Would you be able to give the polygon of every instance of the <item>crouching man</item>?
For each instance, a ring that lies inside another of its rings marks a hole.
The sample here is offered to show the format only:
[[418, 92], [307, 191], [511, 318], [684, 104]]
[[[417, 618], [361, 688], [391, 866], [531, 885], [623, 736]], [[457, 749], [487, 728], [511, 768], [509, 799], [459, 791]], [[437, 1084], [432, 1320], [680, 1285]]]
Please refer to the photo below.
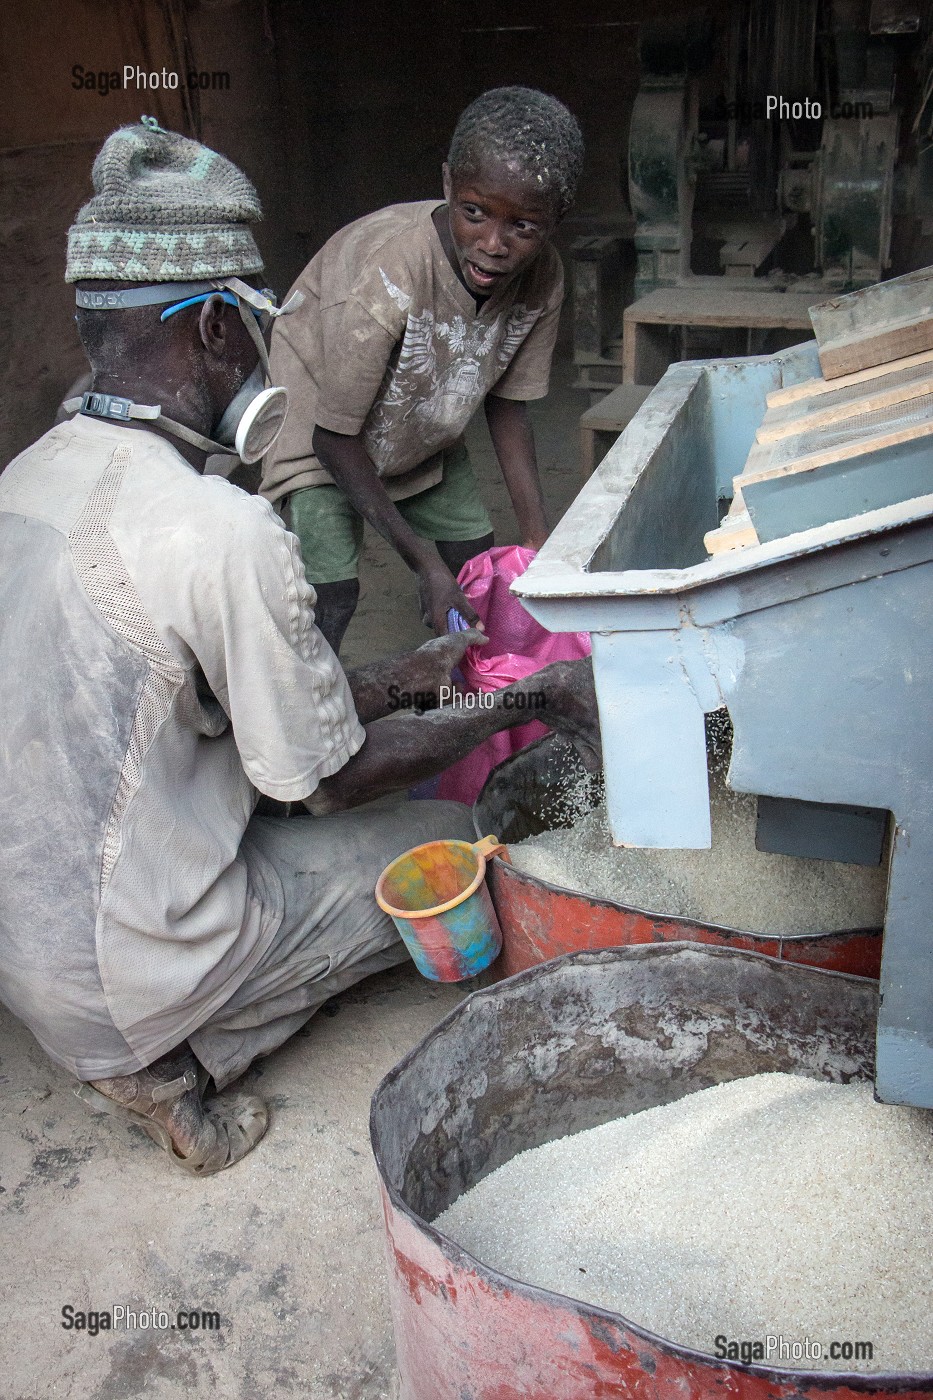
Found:
[[[93, 371], [92, 390], [71, 407], [75, 413], [19, 456], [0, 478], [0, 789], [0, 837], [6, 860], [0, 891], [0, 993], [53, 1059], [83, 1082], [78, 1093], [91, 1107], [139, 1122], [187, 1170], [206, 1175], [237, 1162], [259, 1141], [268, 1123], [265, 1105], [255, 1097], [219, 1093], [255, 1059], [282, 1044], [336, 991], [407, 956], [372, 894], [380, 870], [405, 848], [437, 837], [473, 838], [466, 808], [425, 801], [357, 815], [344, 809], [432, 776], [495, 731], [527, 718], [501, 691], [492, 709], [390, 714], [392, 692], [438, 690], [477, 632], [434, 639], [417, 651], [346, 675], [317, 628], [298, 546], [269, 505], [202, 471], [207, 455], [235, 447], [245, 461], [262, 454], [282, 423], [284, 394], [266, 383], [268, 324], [282, 309], [260, 287], [261, 260], [249, 227], [261, 215], [254, 189], [240, 171], [218, 154], [149, 122], [113, 133], [93, 166], [95, 192], [69, 233], [67, 279], [76, 285], [78, 327]], [[547, 699], [549, 721], [594, 756], [598, 745], [591, 677], [586, 663], [551, 666], [534, 678]], [[289, 819], [253, 815], [259, 794], [306, 805], [311, 814]]]

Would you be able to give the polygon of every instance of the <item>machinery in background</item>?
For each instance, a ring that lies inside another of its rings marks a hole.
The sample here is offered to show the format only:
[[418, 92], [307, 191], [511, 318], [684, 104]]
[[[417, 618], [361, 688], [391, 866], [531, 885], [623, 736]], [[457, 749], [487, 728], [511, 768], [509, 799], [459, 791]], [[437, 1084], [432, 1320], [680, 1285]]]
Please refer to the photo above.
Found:
[[[670, 360], [714, 353], [760, 353], [783, 348], [807, 334], [807, 305], [930, 260], [915, 252], [917, 238], [933, 232], [933, 30], [927, 0], [734, 0], [726, 10], [642, 24], [639, 45], [641, 84], [632, 109], [626, 165], [628, 193], [634, 224], [634, 299], [620, 337], [622, 239], [609, 237], [581, 238], [575, 243], [575, 357], [581, 386], [604, 390], [622, 382], [654, 383]], [[647, 355], [635, 347], [639, 326], [661, 327], [662, 352]]]

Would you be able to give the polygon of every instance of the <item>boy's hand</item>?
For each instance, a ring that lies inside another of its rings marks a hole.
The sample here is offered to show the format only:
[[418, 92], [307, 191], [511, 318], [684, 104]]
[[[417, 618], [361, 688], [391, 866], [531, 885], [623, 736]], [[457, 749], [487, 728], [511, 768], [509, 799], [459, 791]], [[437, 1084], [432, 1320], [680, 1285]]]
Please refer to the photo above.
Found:
[[522, 542], [523, 547], [537, 553], [543, 546], [546, 542], [549, 536], [546, 526], [534, 531], [530, 531]]
[[450, 608], [456, 609], [471, 626], [483, 631], [483, 625], [474, 609], [460, 588], [455, 578], [441, 561], [437, 560], [418, 570], [419, 603], [423, 622], [439, 636], [447, 634], [447, 613]]

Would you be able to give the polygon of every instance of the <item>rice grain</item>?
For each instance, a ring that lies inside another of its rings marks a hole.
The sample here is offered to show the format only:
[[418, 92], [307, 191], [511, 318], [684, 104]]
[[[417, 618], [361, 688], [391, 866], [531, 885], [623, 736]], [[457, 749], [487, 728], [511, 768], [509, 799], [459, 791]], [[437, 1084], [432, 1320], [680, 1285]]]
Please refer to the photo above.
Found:
[[[725, 1083], [521, 1153], [463, 1195], [434, 1223], [478, 1258], [507, 1275], [612, 1310], [667, 1340], [714, 1355], [716, 1336], [751, 1341], [771, 1336], [811, 1347], [809, 1359], [770, 1361], [778, 1369], [933, 1372], [933, 1112], [874, 1102], [871, 1084], [834, 1084], [786, 1074], [762, 1074]], [[828, 1346], [833, 1342], [871, 1342], [872, 1358], [831, 1360]]]

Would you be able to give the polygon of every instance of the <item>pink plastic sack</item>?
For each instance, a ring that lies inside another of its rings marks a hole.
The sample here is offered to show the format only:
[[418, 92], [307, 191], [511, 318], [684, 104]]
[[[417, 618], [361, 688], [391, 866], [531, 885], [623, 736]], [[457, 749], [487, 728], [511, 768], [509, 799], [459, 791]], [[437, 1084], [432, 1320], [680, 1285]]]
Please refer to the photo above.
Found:
[[[587, 632], [555, 634], [547, 631], [531, 617], [518, 598], [509, 593], [509, 585], [527, 569], [536, 552], [519, 546], [496, 547], [469, 560], [458, 576], [458, 582], [482, 620], [489, 640], [486, 645], [468, 648], [460, 666], [468, 690], [490, 692], [525, 679], [552, 662], [577, 659], [590, 655], [590, 636]], [[475, 801], [489, 773], [495, 765], [548, 732], [546, 725], [536, 720], [496, 734], [441, 775], [436, 796], [471, 804]]]

